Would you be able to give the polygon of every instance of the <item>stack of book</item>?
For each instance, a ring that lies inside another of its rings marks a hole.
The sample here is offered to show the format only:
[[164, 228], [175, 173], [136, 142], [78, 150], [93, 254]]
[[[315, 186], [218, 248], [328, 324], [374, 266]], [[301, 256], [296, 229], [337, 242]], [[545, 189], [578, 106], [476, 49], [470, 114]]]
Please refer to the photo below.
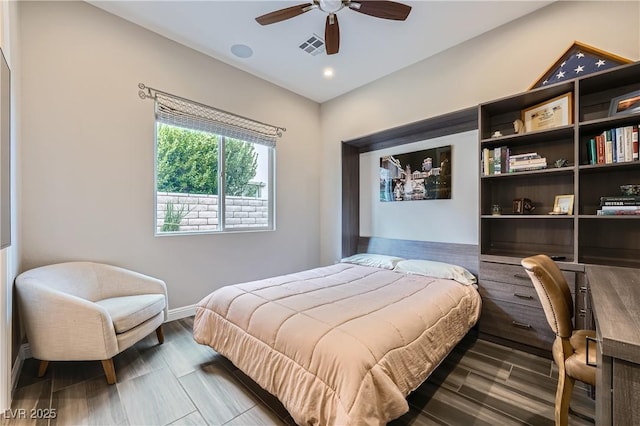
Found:
[[534, 152], [521, 154], [511, 154], [509, 147], [505, 146], [492, 148], [485, 148], [482, 150], [481, 165], [481, 172], [483, 176], [503, 174], [515, 172], [539, 170], [547, 167], [547, 159]]
[[640, 196], [604, 196], [606, 197], [601, 197], [600, 208], [597, 212], [597, 215], [640, 215]]
[[545, 157], [542, 157], [536, 153], [526, 153], [524, 154], [511, 155], [509, 158], [509, 172], [529, 171], [534, 170], [538, 170], [543, 169], [547, 167], [547, 161]]

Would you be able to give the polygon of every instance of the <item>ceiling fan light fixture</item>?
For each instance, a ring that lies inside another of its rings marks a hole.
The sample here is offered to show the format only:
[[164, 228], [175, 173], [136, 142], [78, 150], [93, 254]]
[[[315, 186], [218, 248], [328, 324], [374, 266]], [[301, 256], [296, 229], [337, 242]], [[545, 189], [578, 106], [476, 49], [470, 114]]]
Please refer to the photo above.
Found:
[[318, 5], [321, 10], [327, 13], [331, 14], [336, 12], [340, 10], [344, 7], [344, 2], [341, 0], [318, 0]]

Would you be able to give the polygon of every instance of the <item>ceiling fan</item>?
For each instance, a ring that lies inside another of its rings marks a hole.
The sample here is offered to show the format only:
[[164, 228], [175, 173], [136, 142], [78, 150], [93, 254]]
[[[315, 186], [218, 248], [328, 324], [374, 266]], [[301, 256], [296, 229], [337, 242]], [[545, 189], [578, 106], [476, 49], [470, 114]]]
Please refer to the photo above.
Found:
[[365, 0], [361, 1], [341, 0], [313, 0], [313, 3], [306, 3], [278, 10], [255, 18], [258, 23], [262, 25], [267, 25], [289, 19], [314, 9], [319, 9], [328, 14], [325, 26], [325, 49], [328, 56], [339, 52], [340, 37], [338, 21], [336, 13], [346, 7], [352, 10], [368, 15], [385, 19], [404, 21], [408, 16], [411, 10], [411, 6], [391, 1], [369, 1]]

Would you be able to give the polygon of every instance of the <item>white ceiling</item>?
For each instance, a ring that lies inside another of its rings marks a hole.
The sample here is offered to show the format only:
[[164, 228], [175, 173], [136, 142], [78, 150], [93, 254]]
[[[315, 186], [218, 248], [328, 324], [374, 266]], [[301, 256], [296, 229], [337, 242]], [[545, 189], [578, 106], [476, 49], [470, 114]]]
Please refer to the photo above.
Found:
[[[341, 37], [339, 54], [329, 56], [324, 53], [314, 57], [297, 47], [315, 33], [323, 39], [326, 14], [317, 9], [278, 23], [262, 26], [255, 21], [255, 17], [283, 8], [305, 3], [301, 1], [163, 1], [89, 1], [91, 4], [150, 30], [317, 102], [324, 102], [424, 59], [547, 5], [553, 1], [401, 1], [413, 7], [407, 21], [391, 21], [368, 16], [346, 8], [337, 13]], [[236, 44], [245, 44], [253, 50], [253, 57], [242, 59], [234, 56], [229, 49]], [[334, 68], [334, 76], [329, 79], [322, 76], [326, 67]]]

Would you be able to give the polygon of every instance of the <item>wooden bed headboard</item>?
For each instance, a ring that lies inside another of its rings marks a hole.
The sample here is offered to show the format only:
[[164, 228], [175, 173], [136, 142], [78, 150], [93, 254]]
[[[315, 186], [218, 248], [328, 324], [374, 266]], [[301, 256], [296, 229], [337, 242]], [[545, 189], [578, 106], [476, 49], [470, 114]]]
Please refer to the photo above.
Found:
[[471, 244], [448, 243], [392, 239], [376, 237], [366, 237], [360, 236], [358, 242], [357, 253], [374, 253], [398, 256], [409, 259], [423, 259], [449, 263], [462, 266], [478, 277], [479, 261], [479, 254], [478, 245]]

